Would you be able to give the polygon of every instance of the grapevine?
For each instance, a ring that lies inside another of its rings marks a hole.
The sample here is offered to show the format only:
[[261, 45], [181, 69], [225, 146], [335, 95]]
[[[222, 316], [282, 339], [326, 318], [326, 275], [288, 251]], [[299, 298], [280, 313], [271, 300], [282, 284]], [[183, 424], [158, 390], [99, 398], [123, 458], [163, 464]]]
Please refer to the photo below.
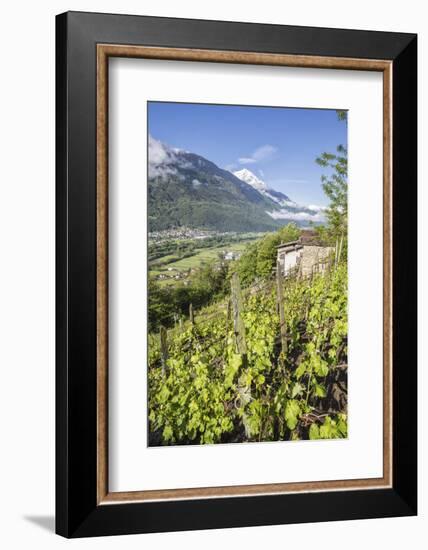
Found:
[[287, 353], [281, 352], [280, 325], [275, 284], [269, 280], [259, 290], [244, 293], [243, 318], [248, 354], [244, 357], [238, 353], [233, 325], [228, 309], [223, 302], [214, 316], [215, 307], [208, 308], [205, 323], [203, 310], [199, 314], [196, 324], [185, 323], [180, 330], [170, 330], [168, 338], [168, 356], [163, 370], [159, 339], [151, 336], [149, 344], [149, 428], [151, 445], [229, 443], [233, 442], [347, 438], [347, 270], [346, 263], [341, 263], [327, 274], [316, 274], [310, 279], [290, 279], [285, 281], [283, 290], [287, 343]]

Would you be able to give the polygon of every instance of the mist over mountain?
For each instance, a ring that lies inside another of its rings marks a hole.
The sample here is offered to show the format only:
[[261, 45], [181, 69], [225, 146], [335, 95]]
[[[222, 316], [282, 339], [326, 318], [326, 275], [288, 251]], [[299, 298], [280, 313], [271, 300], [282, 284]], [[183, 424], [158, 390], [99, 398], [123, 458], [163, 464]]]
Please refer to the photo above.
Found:
[[286, 222], [293, 221], [303, 226], [305, 222], [322, 223], [324, 220], [324, 213], [325, 207], [314, 205], [305, 206], [292, 201], [288, 196], [281, 192], [275, 190], [268, 187], [266, 183], [249, 170], [245, 168], [234, 172], [235, 175], [250, 185], [278, 205], [281, 209], [275, 209], [268, 213], [273, 219], [282, 220]]
[[287, 195], [269, 188], [266, 183], [246, 168], [233, 173], [223, 169], [207, 159], [194, 153], [170, 147], [149, 135], [148, 154], [148, 209], [149, 231], [159, 231], [183, 226], [221, 231], [232, 231], [241, 232], [273, 230], [286, 223], [293, 221], [301, 225], [307, 225], [310, 220], [316, 223], [323, 221], [322, 211], [320, 207], [299, 205], [291, 200]]

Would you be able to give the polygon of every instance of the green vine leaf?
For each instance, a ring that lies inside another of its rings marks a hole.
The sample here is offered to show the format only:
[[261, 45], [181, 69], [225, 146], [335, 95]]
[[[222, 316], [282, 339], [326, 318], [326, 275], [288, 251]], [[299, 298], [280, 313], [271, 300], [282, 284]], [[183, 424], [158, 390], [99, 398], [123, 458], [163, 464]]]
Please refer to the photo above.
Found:
[[309, 439], [312, 440], [316, 440], [320, 438], [320, 434], [318, 425], [316, 423], [312, 423], [309, 429]]
[[285, 418], [287, 426], [290, 430], [294, 430], [296, 427], [298, 422], [298, 418], [301, 413], [300, 403], [295, 399], [291, 399], [287, 401], [285, 409]]

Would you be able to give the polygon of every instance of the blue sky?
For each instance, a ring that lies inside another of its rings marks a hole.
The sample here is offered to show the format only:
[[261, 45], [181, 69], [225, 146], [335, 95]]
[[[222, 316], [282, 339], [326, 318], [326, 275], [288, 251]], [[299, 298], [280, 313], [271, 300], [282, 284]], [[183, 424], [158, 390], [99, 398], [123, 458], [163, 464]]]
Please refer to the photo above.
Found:
[[176, 103], [148, 102], [148, 118], [149, 134], [170, 146], [187, 150], [205, 157], [221, 167], [233, 171], [246, 167], [266, 182], [268, 186], [284, 193], [298, 203], [325, 206], [329, 203], [322, 190], [320, 178], [324, 170], [315, 163], [315, 158], [324, 151], [334, 152], [339, 144], [347, 145], [347, 123], [338, 120], [335, 110], [253, 107]]

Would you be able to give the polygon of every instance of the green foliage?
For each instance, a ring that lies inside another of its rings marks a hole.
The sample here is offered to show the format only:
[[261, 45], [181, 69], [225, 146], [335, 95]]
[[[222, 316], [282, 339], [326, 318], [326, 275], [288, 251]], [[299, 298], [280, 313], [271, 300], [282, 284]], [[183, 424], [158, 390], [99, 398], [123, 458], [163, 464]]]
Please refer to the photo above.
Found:
[[302, 411], [301, 405], [299, 401], [295, 399], [289, 399], [286, 403], [285, 408], [285, 412], [284, 414], [287, 426], [290, 430], [294, 430], [297, 425], [299, 417]]
[[243, 317], [248, 353], [245, 358], [236, 353], [236, 346], [231, 319], [227, 317], [226, 309], [220, 310], [215, 317], [184, 327], [182, 331], [170, 332], [166, 376], [162, 374], [159, 345], [154, 339], [149, 347], [149, 415], [151, 444], [206, 444], [224, 442], [347, 438], [346, 407], [335, 405], [330, 390], [339, 365], [347, 362], [347, 275], [346, 264], [342, 263], [333, 271], [323, 276], [318, 274], [313, 280], [285, 281], [284, 289], [288, 352], [284, 355], [279, 344], [279, 318], [276, 307], [276, 293], [273, 282], [266, 284], [263, 290], [256, 293], [245, 292]]
[[337, 117], [339, 121], [347, 121], [348, 115], [348, 111], [346, 110], [337, 110], [336, 113], [337, 113]]
[[336, 237], [347, 234], [348, 214], [348, 184], [347, 173], [348, 167], [347, 154], [347, 150], [343, 145], [338, 145], [336, 154], [325, 152], [315, 160], [319, 165], [327, 169], [329, 175], [323, 175], [321, 179], [323, 189], [330, 201], [326, 214], [328, 223], [328, 230]]
[[266, 236], [249, 246], [247, 250], [241, 257], [237, 263], [236, 269], [240, 277], [241, 282], [245, 287], [258, 278], [264, 278], [269, 277], [276, 264], [277, 252], [277, 246], [283, 242], [290, 242], [298, 239], [300, 234], [299, 228], [293, 223], [289, 223], [276, 232], [267, 234]]
[[312, 226], [312, 229], [315, 233], [317, 237], [318, 242], [322, 243], [325, 246], [330, 246], [335, 247], [336, 245], [337, 237], [333, 231], [326, 225], [320, 225], [316, 226]]
[[182, 282], [172, 287], [159, 285], [153, 278], [149, 278], [148, 292], [149, 292], [148, 310], [149, 314], [149, 332], [157, 331], [160, 325], [168, 327], [173, 326], [177, 319], [187, 317], [190, 303], [196, 310], [210, 303], [223, 296], [228, 290], [227, 274], [228, 270], [226, 264], [222, 262], [210, 262], [199, 268], [187, 285]]

